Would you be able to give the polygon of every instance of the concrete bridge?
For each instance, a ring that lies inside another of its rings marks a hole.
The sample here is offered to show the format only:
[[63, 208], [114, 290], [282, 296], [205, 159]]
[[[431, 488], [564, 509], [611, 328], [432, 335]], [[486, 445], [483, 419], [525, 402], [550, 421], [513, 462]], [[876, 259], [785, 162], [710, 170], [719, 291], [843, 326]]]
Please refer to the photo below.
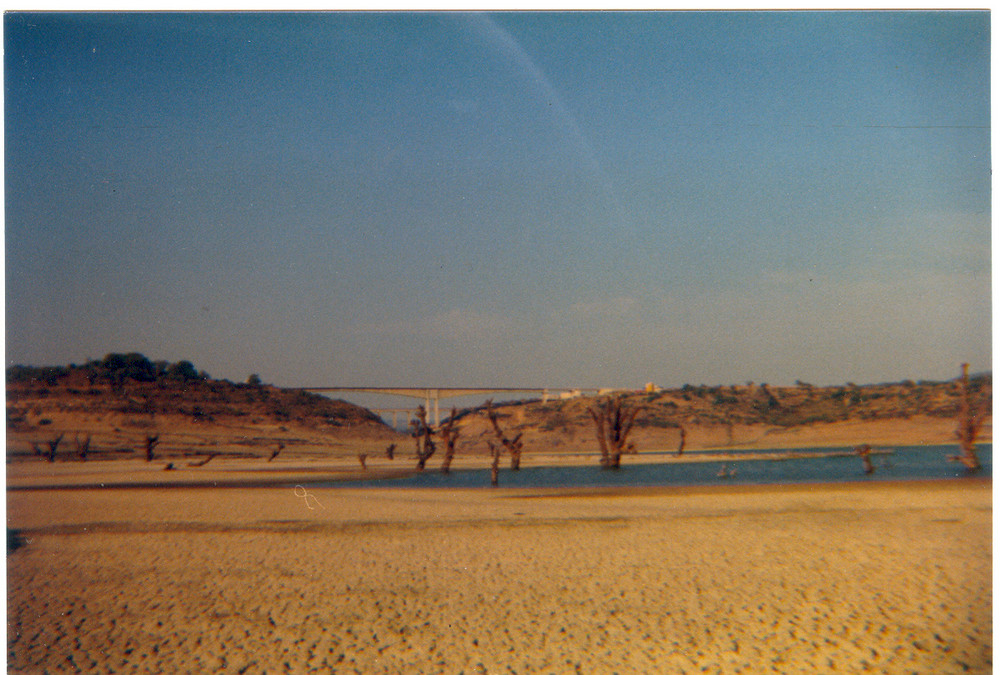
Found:
[[[300, 390], [317, 393], [334, 392], [350, 392], [400, 396], [424, 400], [425, 409], [435, 425], [440, 424], [440, 400], [449, 398], [478, 395], [487, 396], [499, 393], [527, 393], [539, 395], [544, 403], [553, 398], [563, 399], [583, 395], [606, 394], [621, 390], [608, 388], [583, 388], [535, 387], [520, 388], [516, 387], [475, 387], [467, 388], [455, 387], [433, 388], [397, 387], [304, 387]], [[393, 413], [393, 423], [395, 427], [396, 414], [405, 410], [388, 408], [375, 410]]]

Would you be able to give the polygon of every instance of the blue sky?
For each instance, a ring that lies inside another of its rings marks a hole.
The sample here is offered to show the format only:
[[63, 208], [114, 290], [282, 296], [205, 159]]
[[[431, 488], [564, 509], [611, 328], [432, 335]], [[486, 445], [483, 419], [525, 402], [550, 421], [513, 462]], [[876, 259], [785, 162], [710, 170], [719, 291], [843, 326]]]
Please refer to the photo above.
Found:
[[6, 362], [63, 365], [115, 351], [139, 351], [154, 359], [188, 359], [212, 375], [242, 381], [252, 372], [278, 385], [537, 386], [626, 386], [810, 381], [819, 384], [953, 378], [964, 360], [976, 371], [991, 369], [989, 17], [986, 12], [560, 13], [445, 14], [429, 13], [179, 14], [5, 14]]

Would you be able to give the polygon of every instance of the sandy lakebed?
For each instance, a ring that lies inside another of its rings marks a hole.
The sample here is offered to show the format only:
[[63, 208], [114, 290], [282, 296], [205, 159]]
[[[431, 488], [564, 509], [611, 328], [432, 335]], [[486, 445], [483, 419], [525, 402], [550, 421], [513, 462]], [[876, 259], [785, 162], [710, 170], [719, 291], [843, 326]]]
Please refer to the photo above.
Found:
[[[291, 487], [228, 479], [224, 464], [172, 486], [149, 486], [152, 469], [120, 462], [54, 465], [27, 461], [8, 465], [7, 521], [16, 538], [8, 543], [8, 668], [15, 673], [55, 672], [620, 673], [986, 673], [992, 671], [992, 480], [984, 479], [783, 486], [616, 489], [441, 489]], [[290, 466], [278, 475], [287, 482], [316, 469]], [[159, 477], [193, 473], [155, 471]]]

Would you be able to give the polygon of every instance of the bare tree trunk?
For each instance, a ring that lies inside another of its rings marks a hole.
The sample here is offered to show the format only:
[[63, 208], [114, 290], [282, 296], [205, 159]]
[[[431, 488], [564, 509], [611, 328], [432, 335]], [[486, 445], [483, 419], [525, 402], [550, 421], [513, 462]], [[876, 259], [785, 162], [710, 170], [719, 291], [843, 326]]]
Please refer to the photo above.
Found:
[[871, 461], [870, 456], [872, 450], [870, 445], [867, 444], [858, 446], [853, 450], [860, 456], [862, 460], [864, 471], [866, 474], [870, 474], [874, 473], [874, 467]]
[[972, 404], [968, 373], [969, 363], [963, 363], [960, 381], [961, 392], [957, 434], [961, 454], [950, 458], [951, 460], [960, 462], [968, 469], [974, 471], [979, 470], [981, 466], [975, 446], [978, 435], [985, 420], [985, 407], [981, 401]]
[[600, 462], [602, 467], [608, 467], [610, 464], [610, 455], [608, 447], [605, 426], [605, 420], [603, 411], [599, 411], [592, 408], [587, 410], [591, 415], [596, 426], [596, 430], [601, 458]]
[[284, 443], [278, 441], [277, 447], [270, 456], [267, 461], [269, 462], [273, 461], [284, 448]]
[[81, 461], [86, 461], [88, 455], [91, 442], [91, 436], [88, 434], [82, 442], [77, 435], [75, 438], [75, 442], [77, 449], [77, 454]]
[[456, 450], [456, 441], [459, 434], [460, 430], [454, 426], [457, 413], [456, 409], [452, 408], [450, 416], [440, 430], [440, 434], [445, 443], [445, 454], [441, 469], [444, 474], [450, 473], [450, 466], [453, 460]]
[[511, 469], [517, 471], [520, 467], [523, 443], [521, 439], [523, 432], [516, 435], [513, 439], [506, 437], [499, 425], [497, 416], [492, 406], [492, 399], [486, 401], [487, 411], [487, 415], [492, 425], [495, 434], [497, 438], [508, 451], [511, 456]]
[[[619, 469], [621, 461], [621, 455], [630, 449], [628, 442], [628, 437], [639, 409], [625, 406], [622, 397], [608, 398], [604, 404], [589, 410], [595, 423], [601, 454], [601, 466], [608, 469]], [[634, 446], [630, 447], [634, 452]]]
[[52, 464], [55, 460], [57, 449], [64, 435], [65, 434], [60, 434], [52, 440], [47, 442], [49, 449], [47, 456], [48, 461]]
[[150, 436], [147, 433], [145, 446], [146, 460], [148, 463], [154, 459], [154, 449], [159, 441], [159, 434]]
[[436, 449], [433, 439], [433, 431], [427, 421], [427, 413], [423, 406], [418, 406], [416, 418], [411, 421], [411, 425], [414, 429], [412, 434], [415, 440], [418, 463], [416, 467], [418, 471], [424, 470], [427, 461], [434, 453]]
[[207, 458], [199, 462], [195, 462], [190, 464], [191, 467], [201, 467], [206, 465], [213, 459], [221, 453], [215, 452], [210, 452]]
[[491, 484], [494, 488], [498, 486], [500, 454], [500, 450], [499, 446], [495, 446], [492, 441], [487, 441], [492, 456], [491, 473]]

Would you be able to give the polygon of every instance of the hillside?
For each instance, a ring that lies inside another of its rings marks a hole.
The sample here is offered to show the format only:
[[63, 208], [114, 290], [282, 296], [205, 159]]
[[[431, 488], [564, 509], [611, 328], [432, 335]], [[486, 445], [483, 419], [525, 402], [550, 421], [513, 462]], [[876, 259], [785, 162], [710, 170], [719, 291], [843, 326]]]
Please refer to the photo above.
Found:
[[48, 452], [50, 443], [61, 437], [56, 453], [59, 458], [76, 457], [89, 440], [88, 455], [92, 458], [145, 456], [148, 439], [155, 437], [154, 455], [159, 458], [220, 455], [270, 458], [273, 453], [327, 455], [346, 448], [370, 443], [381, 448], [399, 437], [372, 412], [356, 405], [297, 390], [287, 390], [259, 383], [239, 384], [211, 378], [185, 360], [177, 363], [153, 362], [140, 354], [110, 354], [101, 360], [63, 367], [12, 367], [7, 369], [7, 458], [30, 456]]
[[[961, 403], [961, 387], [957, 381], [933, 382], [908, 381], [899, 383], [819, 387], [804, 383], [791, 387], [774, 387], [766, 385], [696, 386], [621, 394], [626, 405], [638, 409], [632, 437], [639, 451], [676, 451], [684, 439], [685, 449], [786, 447], [851, 445], [863, 443], [896, 444], [954, 443], [955, 422]], [[590, 412], [596, 401], [589, 396], [547, 402], [529, 401], [495, 405], [502, 429], [511, 436], [522, 432], [526, 453], [533, 448], [554, 451], [597, 447]], [[459, 413], [460, 451], [485, 451], [485, 439], [493, 436], [483, 408]], [[972, 402], [988, 416], [980, 439], [985, 443], [991, 440], [992, 375], [980, 374], [969, 380]]]

